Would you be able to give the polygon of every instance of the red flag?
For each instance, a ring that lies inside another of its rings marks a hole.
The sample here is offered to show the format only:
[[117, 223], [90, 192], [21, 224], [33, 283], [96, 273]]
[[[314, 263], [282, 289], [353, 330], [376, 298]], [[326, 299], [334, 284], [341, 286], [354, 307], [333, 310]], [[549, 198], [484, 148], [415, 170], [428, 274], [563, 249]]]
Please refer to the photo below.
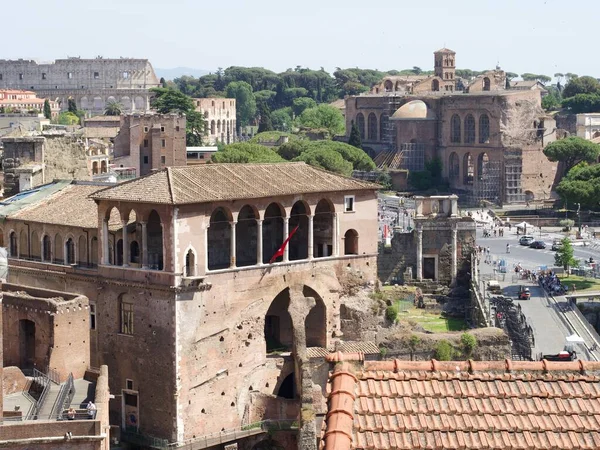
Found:
[[299, 225], [297, 225], [290, 233], [286, 240], [285, 240], [281, 246], [273, 256], [269, 262], [269, 264], [270, 264], [274, 263], [277, 258], [281, 256], [283, 256], [285, 249], [288, 243], [299, 227]]

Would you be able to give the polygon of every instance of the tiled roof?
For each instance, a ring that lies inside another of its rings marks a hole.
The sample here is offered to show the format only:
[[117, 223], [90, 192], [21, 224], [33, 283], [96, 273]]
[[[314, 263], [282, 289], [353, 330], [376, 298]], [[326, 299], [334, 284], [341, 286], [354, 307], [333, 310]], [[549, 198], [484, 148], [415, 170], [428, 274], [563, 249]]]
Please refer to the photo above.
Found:
[[486, 449], [508, 450], [553, 449], [600, 449], [600, 362], [526, 362], [496, 361], [492, 362], [382, 361], [360, 364], [361, 356], [333, 354], [328, 360], [336, 363], [329, 385], [328, 413], [322, 434], [321, 450], [374, 449], [427, 449], [431, 450]]
[[70, 184], [57, 191], [39, 201], [23, 208], [8, 216], [9, 219], [21, 220], [25, 221], [85, 228], [98, 228], [97, 204], [89, 196], [103, 187], [97, 185], [79, 184]]
[[378, 185], [324, 171], [301, 162], [293, 163], [249, 164], [210, 164], [181, 167], [172, 167], [100, 191], [93, 195], [94, 199], [148, 203], [184, 204], [203, 203], [226, 200], [260, 198], [309, 193], [330, 192], [379, 189]]

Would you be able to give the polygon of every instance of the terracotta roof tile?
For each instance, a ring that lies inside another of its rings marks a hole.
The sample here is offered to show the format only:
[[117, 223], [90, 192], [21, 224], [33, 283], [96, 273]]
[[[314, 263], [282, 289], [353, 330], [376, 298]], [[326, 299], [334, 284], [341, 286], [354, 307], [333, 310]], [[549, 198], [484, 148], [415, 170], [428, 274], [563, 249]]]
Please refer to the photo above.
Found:
[[[598, 373], [600, 365], [584, 363], [561, 365], [538, 362], [524, 364], [520, 362], [502, 361], [484, 363], [466, 362], [441, 363], [437, 362], [384, 361], [363, 363], [364, 370], [356, 375], [343, 368], [347, 361], [335, 367], [340, 373], [332, 377], [331, 382], [345, 387], [332, 390], [329, 399], [329, 412], [324, 429], [324, 449], [443, 449], [579, 449], [600, 449], [600, 394]], [[336, 418], [336, 414], [343, 414], [349, 419]], [[343, 360], [338, 354], [336, 359]]]
[[346, 177], [315, 168], [304, 163], [273, 163], [271, 164], [210, 164], [181, 167], [172, 167], [100, 191], [92, 197], [96, 199], [151, 203], [182, 204], [205, 203], [226, 200], [260, 198], [307, 193], [330, 192], [379, 189], [379, 185]]

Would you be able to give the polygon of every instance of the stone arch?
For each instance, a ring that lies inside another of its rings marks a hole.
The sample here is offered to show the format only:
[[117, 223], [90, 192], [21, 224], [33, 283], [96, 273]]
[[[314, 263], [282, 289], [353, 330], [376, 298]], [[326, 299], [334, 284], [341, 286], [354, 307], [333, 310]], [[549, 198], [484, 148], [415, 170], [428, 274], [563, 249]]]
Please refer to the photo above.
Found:
[[465, 131], [465, 138], [464, 143], [471, 144], [475, 143], [476, 129], [474, 116], [472, 114], [468, 114], [465, 118], [465, 123], [464, 127]]
[[140, 264], [140, 246], [138, 241], [136, 240], [132, 240], [129, 245], [129, 262], [132, 264]]
[[18, 258], [18, 241], [16, 232], [13, 229], [9, 234], [9, 251], [10, 257], [14, 258]]
[[109, 96], [106, 101], [107, 104], [113, 103], [117, 103], [117, 101], [115, 97], [113, 96]]
[[479, 118], [479, 143], [489, 143], [490, 133], [490, 125], [489, 116], [486, 114], [482, 114]]
[[483, 80], [483, 88], [482, 86], [483, 91], [490, 91], [491, 87], [491, 82], [489, 77], [484, 77]]
[[365, 119], [363, 114], [359, 112], [356, 116], [356, 123], [360, 133], [361, 139], [365, 140]]
[[77, 249], [78, 250], [77, 255], [79, 265], [89, 265], [88, 252], [88, 247], [87, 236], [81, 235], [78, 240]]
[[292, 320], [288, 310], [290, 299], [289, 288], [286, 288], [277, 295], [270, 304], [265, 316], [264, 335], [267, 354], [279, 350], [287, 350], [291, 349], [293, 342], [293, 331]]
[[330, 256], [333, 254], [333, 221], [334, 207], [330, 200], [326, 199], [321, 199], [316, 206], [313, 222], [313, 246], [314, 256], [315, 258]]
[[196, 254], [193, 248], [189, 247], [185, 255], [184, 274], [185, 277], [192, 277], [196, 275]]
[[214, 120], [213, 119], [210, 123], [210, 133], [211, 135], [215, 135], [216, 133], [216, 124]]
[[593, 133], [592, 138], [593, 139], [600, 137], [600, 131], [596, 131], [596, 129]]
[[303, 295], [306, 297], [311, 297], [315, 299], [315, 304], [306, 317], [305, 321], [306, 347], [318, 347], [327, 348], [327, 331], [326, 308], [323, 300], [317, 292], [308, 286], [303, 286]]
[[478, 154], [477, 165], [477, 176], [479, 181], [483, 181], [488, 175], [489, 165], [489, 158], [486, 152]]
[[94, 236], [91, 240], [90, 249], [90, 264], [93, 266], [97, 266], [98, 262], [98, 238]]
[[97, 161], [93, 161], [92, 166], [92, 174], [95, 175], [99, 173], [98, 163]]
[[535, 200], [535, 196], [533, 192], [529, 190], [525, 191], [525, 199], [527, 202]]
[[132, 109], [132, 103], [130, 97], [126, 96], [122, 96], [120, 102], [123, 107], [123, 109], [128, 111]]
[[293, 371], [284, 378], [280, 385], [276, 395], [279, 397], [289, 399], [294, 399], [296, 396], [295, 375]]
[[463, 160], [463, 184], [468, 185], [473, 185], [474, 172], [473, 161], [471, 154], [469, 152], [464, 155]]
[[376, 141], [377, 139], [377, 133], [378, 129], [377, 118], [375, 114], [374, 113], [370, 113], [367, 120], [368, 122], [368, 140]]
[[308, 259], [308, 234], [309, 224], [310, 206], [304, 201], [300, 200], [295, 202], [292, 208], [289, 221], [289, 228], [288, 232], [291, 233], [297, 226], [298, 228], [290, 240], [289, 245], [289, 261]]
[[21, 258], [27, 258], [30, 256], [29, 247], [29, 237], [27, 232], [25, 229], [21, 230], [19, 236], [18, 257]]
[[42, 241], [42, 261], [47, 262], [51, 262], [52, 260], [52, 240], [50, 236], [46, 234], [46, 235], [43, 236]]
[[103, 109], [104, 105], [102, 98], [98, 96], [95, 96], [93, 100], [93, 107], [95, 110], [99, 110]]
[[[283, 242], [283, 230], [284, 224], [285, 210], [279, 203], [270, 203], [264, 213], [263, 228], [263, 263], [268, 263], [280, 247]], [[277, 261], [281, 261], [281, 257], [276, 260]]]
[[240, 267], [256, 265], [258, 256], [257, 250], [258, 242], [258, 222], [259, 214], [257, 209], [251, 205], [244, 205], [240, 210], [238, 214], [238, 221], [236, 227], [236, 265]]
[[136, 110], [145, 110], [146, 108], [145, 101], [143, 97], [141, 96], [136, 96], [134, 100], [134, 102]]
[[433, 78], [431, 88], [432, 86], [432, 91], [439, 91], [440, 89], [440, 84], [438, 79], [434, 79]]
[[55, 236], [54, 241], [54, 254], [53, 263], [58, 264], [63, 264], [64, 260], [64, 242], [62, 237], [58, 232]]
[[451, 143], [461, 143], [461, 120], [459, 115], [458, 114], [454, 114], [451, 119]]
[[230, 211], [226, 208], [222, 207], [219, 207], [212, 211], [208, 233], [208, 270], [216, 270], [229, 268], [231, 265], [231, 247], [232, 241], [231, 228], [232, 216]]
[[394, 89], [394, 85], [392, 81], [390, 80], [385, 80], [384, 85], [384, 90], [387, 92], [392, 92]]
[[74, 238], [70, 237], [68, 237], [65, 242], [64, 246], [65, 250], [65, 264], [68, 265], [76, 264], [76, 252]]
[[[120, 212], [115, 206], [106, 211], [105, 219], [108, 223], [108, 228], [109, 234], [111, 238], [107, 244], [108, 256], [108, 264], [113, 265], [118, 265], [117, 239], [116, 237], [121, 229], [122, 231], [122, 220]], [[122, 252], [121, 254], [121, 260], [122, 258]]]
[[458, 180], [460, 176], [460, 164], [458, 156], [456, 152], [452, 152], [450, 155], [449, 160], [449, 178], [451, 182], [454, 182]]
[[31, 234], [31, 258], [34, 260], [41, 260], [41, 240], [37, 232], [34, 230]]
[[86, 96], [85, 96], [80, 99], [80, 108], [84, 110], [87, 109], [88, 109], [88, 100]]
[[148, 246], [147, 250], [148, 254], [148, 263], [151, 270], [163, 270], [164, 266], [163, 234], [161, 218], [157, 211], [153, 209], [148, 216], [147, 227], [147, 236]]
[[359, 237], [357, 231], [353, 229], [346, 230], [344, 237], [344, 255], [359, 255], [359, 249], [358, 245], [359, 241]]
[[106, 160], [102, 160], [100, 166], [100, 173], [106, 173], [108, 172], [107, 167], [107, 162]]

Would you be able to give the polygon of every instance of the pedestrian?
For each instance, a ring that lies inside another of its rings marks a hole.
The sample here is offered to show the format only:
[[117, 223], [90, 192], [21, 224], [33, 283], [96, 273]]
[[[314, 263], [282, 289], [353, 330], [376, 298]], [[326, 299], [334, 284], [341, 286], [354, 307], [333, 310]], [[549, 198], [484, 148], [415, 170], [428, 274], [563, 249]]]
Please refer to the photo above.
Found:
[[510, 245], [511, 244], [507, 243], [506, 248], [506, 253], [509, 254], [510, 254]]
[[87, 408], [88, 418], [90, 419], [94, 419], [95, 417], [96, 412], [97, 408], [95, 404], [91, 401], [89, 401], [86, 410]]
[[575, 295], [577, 291], [576, 286], [577, 285], [573, 285], [572, 288], [573, 295], [574, 293]]
[[71, 406], [67, 412], [67, 419], [70, 420], [74, 420], [76, 416], [76, 412]]

